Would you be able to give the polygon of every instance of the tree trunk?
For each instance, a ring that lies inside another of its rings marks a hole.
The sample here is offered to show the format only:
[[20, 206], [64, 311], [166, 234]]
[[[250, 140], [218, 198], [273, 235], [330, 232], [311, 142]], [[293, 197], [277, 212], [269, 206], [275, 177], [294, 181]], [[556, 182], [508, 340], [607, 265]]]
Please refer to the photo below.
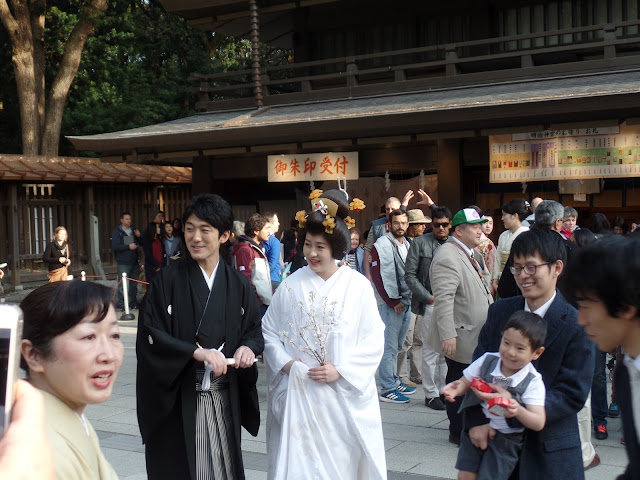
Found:
[[[45, 103], [45, 75], [44, 33], [46, 6], [46, 0], [0, 0], [0, 18], [8, 32], [12, 48], [12, 58], [16, 80], [21, 117], [23, 153], [27, 155], [42, 155], [57, 156], [64, 105], [71, 85], [77, 73], [86, 39], [93, 33], [96, 20], [107, 9], [107, 0], [88, 0], [82, 11], [81, 15], [66, 44], [63, 56], [56, 76], [52, 84], [48, 99]], [[11, 10], [7, 2], [11, 2]]]
[[30, 9], [31, 19], [31, 24], [34, 53], [34, 80], [36, 89], [36, 93], [38, 124], [39, 135], [41, 139], [44, 127], [45, 115], [45, 55], [44, 40], [45, 18], [47, 5], [45, 0], [32, 0]]
[[91, 0], [84, 8], [78, 22], [66, 43], [64, 53], [56, 76], [52, 84], [47, 104], [42, 142], [41, 155], [57, 156], [63, 111], [69, 89], [77, 73], [86, 39], [93, 33], [96, 20], [107, 8], [107, 0]]
[[0, 0], [0, 18], [8, 32], [12, 48], [12, 59], [16, 80], [22, 128], [23, 153], [29, 155], [38, 155], [40, 147], [40, 132], [37, 111], [36, 85], [34, 73], [34, 51], [29, 10], [26, 2], [12, 0], [13, 15], [10, 11], [6, 0]]

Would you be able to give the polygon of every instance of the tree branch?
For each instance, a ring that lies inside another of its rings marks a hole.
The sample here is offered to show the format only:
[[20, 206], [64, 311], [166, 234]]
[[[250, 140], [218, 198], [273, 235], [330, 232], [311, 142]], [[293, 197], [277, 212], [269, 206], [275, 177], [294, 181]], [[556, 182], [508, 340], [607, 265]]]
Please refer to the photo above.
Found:
[[16, 21], [10, 10], [6, 0], [0, 0], [0, 18], [8, 33], [12, 44], [17, 40], [17, 30], [18, 26]]
[[42, 142], [42, 155], [57, 155], [60, 131], [64, 106], [69, 89], [77, 73], [82, 56], [82, 51], [88, 37], [93, 34], [96, 19], [107, 9], [107, 0], [92, 0], [84, 7], [78, 22], [71, 33], [66, 43], [62, 59], [56, 76], [52, 84], [46, 108], [44, 136]]

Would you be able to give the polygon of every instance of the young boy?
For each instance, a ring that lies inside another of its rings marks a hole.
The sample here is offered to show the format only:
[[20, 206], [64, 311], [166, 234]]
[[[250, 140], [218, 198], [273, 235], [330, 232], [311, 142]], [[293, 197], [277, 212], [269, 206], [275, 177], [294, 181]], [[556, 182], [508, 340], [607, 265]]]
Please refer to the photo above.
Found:
[[578, 212], [572, 207], [564, 207], [563, 223], [563, 227], [561, 233], [566, 239], [570, 240], [573, 232], [578, 228], [577, 225]]
[[[557, 280], [562, 272], [567, 254], [564, 239], [555, 231], [544, 229], [536, 221], [536, 227], [519, 235], [512, 244], [513, 264], [510, 268], [522, 296], [503, 299], [490, 306], [486, 321], [480, 333], [474, 359], [478, 358], [486, 352], [498, 352], [505, 324], [514, 312], [522, 310], [530, 311], [542, 317], [547, 325], [547, 338], [544, 345], [545, 353], [536, 361], [536, 368], [543, 377], [546, 389], [545, 403], [546, 423], [542, 431], [527, 430], [521, 454], [516, 478], [520, 480], [584, 480], [583, 462], [577, 417], [577, 412], [583, 408], [591, 387], [594, 368], [594, 345], [589, 340], [583, 328], [577, 322], [577, 312], [556, 289]], [[483, 449], [487, 448], [488, 440], [495, 434], [479, 405], [465, 409], [465, 426], [473, 444]]]
[[[486, 353], [471, 364], [463, 373], [463, 377], [445, 386], [443, 393], [449, 402], [455, 401], [455, 397], [463, 395], [471, 389], [475, 395], [467, 394], [460, 409], [482, 402], [482, 409], [492, 428], [497, 432], [495, 438], [489, 441], [488, 449], [483, 450], [472, 445], [468, 431], [462, 431], [461, 442], [456, 467], [459, 471], [458, 480], [493, 479], [505, 479], [509, 477], [516, 466], [522, 446], [525, 427], [537, 431], [541, 431], [545, 423], [545, 388], [541, 376], [530, 362], [538, 359], [543, 352], [547, 329], [545, 321], [533, 312], [517, 311], [511, 315], [504, 327], [498, 353]], [[503, 416], [492, 412], [490, 408], [490, 399], [499, 397], [509, 400]], [[485, 393], [478, 390], [471, 383], [476, 377], [489, 384], [493, 392]], [[507, 423], [507, 418], [516, 418], [521, 425], [511, 426]]]
[[640, 422], [640, 241], [636, 238], [610, 236], [599, 240], [579, 250], [574, 261], [572, 261], [562, 278], [562, 291], [572, 303], [577, 305], [579, 323], [584, 326], [590, 339], [595, 341], [601, 351], [610, 351], [622, 344], [626, 353], [624, 359], [618, 366], [614, 381], [622, 419], [623, 431], [629, 462], [625, 472], [619, 479], [628, 480], [640, 478], [640, 446], [639, 442]]

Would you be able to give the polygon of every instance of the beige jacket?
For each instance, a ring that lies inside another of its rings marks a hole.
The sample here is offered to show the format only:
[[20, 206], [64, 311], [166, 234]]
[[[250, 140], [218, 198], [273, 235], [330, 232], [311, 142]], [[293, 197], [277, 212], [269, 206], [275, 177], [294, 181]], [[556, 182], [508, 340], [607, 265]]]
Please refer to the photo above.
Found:
[[47, 435], [54, 453], [57, 480], [117, 480], [117, 474], [102, 454], [97, 435], [89, 422], [85, 417], [86, 430], [77, 414], [58, 398], [42, 390], [45, 401]]
[[[436, 351], [442, 353], [441, 341], [457, 337], [456, 353], [452, 360], [469, 365], [472, 360], [472, 355], [477, 343], [480, 331], [486, 320], [489, 305], [494, 302], [492, 296], [486, 289], [479, 274], [463, 250], [450, 239], [436, 251], [430, 269], [430, 281], [435, 302], [432, 317], [433, 326], [427, 343]], [[474, 251], [481, 267], [485, 266], [479, 252]]]

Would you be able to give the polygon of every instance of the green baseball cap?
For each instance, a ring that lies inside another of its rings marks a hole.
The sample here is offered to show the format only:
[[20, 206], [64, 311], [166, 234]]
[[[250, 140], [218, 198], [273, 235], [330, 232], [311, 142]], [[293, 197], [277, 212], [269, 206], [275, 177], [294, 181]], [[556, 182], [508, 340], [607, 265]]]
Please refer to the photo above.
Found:
[[475, 209], [470, 208], [466, 208], [457, 212], [453, 217], [451, 224], [452, 228], [465, 223], [473, 224], [478, 223], [484, 223], [489, 220], [486, 218], [482, 218]]

